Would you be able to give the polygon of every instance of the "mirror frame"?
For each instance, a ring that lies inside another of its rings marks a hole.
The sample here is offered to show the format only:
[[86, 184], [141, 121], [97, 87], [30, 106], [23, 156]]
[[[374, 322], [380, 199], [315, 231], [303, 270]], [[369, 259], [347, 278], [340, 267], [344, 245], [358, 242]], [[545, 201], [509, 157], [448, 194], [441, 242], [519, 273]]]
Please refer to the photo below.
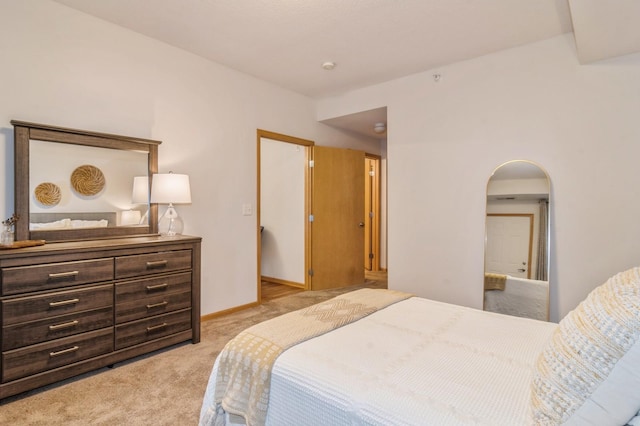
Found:
[[14, 142], [15, 150], [14, 157], [15, 213], [20, 217], [15, 226], [15, 233], [16, 241], [41, 239], [50, 242], [72, 241], [94, 239], [123, 237], [154, 234], [158, 234], [158, 204], [149, 204], [149, 218], [147, 227], [136, 226], [132, 227], [126, 226], [56, 230], [41, 230], [33, 231], [29, 230], [30, 204], [30, 192], [29, 188], [30, 168], [30, 140], [80, 145], [110, 149], [147, 152], [149, 185], [153, 174], [158, 172], [158, 147], [161, 141], [109, 134], [13, 120], [10, 122], [14, 127]]

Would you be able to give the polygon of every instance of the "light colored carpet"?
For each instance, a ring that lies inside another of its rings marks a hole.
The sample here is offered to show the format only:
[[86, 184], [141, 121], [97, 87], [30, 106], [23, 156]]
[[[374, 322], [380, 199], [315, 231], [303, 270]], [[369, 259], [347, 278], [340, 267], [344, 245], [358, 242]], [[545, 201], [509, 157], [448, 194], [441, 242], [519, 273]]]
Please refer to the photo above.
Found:
[[197, 425], [204, 392], [214, 360], [227, 341], [249, 326], [267, 319], [326, 300], [337, 295], [363, 287], [386, 288], [386, 279], [374, 281], [369, 280], [363, 285], [323, 291], [308, 291], [276, 299], [258, 306], [211, 320], [202, 323], [201, 343], [195, 345], [186, 343], [118, 364], [113, 368], [105, 368], [16, 396], [7, 398], [0, 402], [0, 425]]

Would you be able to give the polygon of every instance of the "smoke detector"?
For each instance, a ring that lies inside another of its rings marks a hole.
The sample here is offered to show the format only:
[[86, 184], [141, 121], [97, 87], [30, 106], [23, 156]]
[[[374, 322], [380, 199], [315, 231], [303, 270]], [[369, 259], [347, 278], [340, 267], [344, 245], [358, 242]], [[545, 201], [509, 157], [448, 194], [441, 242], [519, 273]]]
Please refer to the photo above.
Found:
[[327, 61], [322, 64], [322, 68], [329, 71], [329, 70], [333, 70], [335, 68], [336, 64], [335, 62]]
[[374, 132], [378, 134], [384, 133], [386, 130], [386, 124], [382, 122], [378, 122], [377, 124], [376, 122], [373, 128]]

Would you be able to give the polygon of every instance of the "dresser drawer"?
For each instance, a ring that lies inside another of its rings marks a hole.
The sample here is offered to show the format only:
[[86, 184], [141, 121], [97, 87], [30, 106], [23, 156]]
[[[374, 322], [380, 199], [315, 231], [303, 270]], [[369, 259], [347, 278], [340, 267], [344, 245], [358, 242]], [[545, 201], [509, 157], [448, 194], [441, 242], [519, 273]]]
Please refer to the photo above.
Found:
[[108, 306], [98, 309], [74, 313], [41, 320], [17, 324], [9, 326], [3, 327], [2, 334], [2, 350], [5, 351], [17, 348], [73, 335], [102, 328], [113, 326], [113, 306]]
[[191, 272], [175, 274], [154, 278], [148, 278], [140, 280], [124, 282], [116, 284], [116, 293], [115, 300], [116, 304], [125, 303], [150, 297], [165, 294], [179, 292], [189, 291], [191, 287]]
[[38, 265], [2, 268], [2, 295], [7, 295], [72, 286], [89, 283], [100, 282], [112, 280], [114, 275], [113, 258], [107, 258], [83, 261], [54, 263], [47, 263]]
[[133, 301], [116, 305], [116, 324], [139, 319], [191, 307], [191, 291], [166, 294]]
[[117, 350], [165, 336], [187, 330], [191, 329], [191, 309], [186, 309], [181, 311], [165, 314], [116, 326], [115, 343], [115, 349]]
[[115, 262], [115, 274], [117, 279], [136, 277], [151, 274], [190, 269], [192, 265], [192, 255], [191, 250], [175, 250], [173, 251], [167, 251], [148, 254], [116, 257]]
[[5, 382], [17, 379], [47, 370], [69, 364], [113, 351], [113, 327], [108, 328], [81, 334], [6, 352], [2, 353], [2, 381]]
[[113, 283], [79, 289], [55, 292], [6, 300], [2, 300], [2, 316], [3, 326], [15, 324], [28, 321], [32, 321], [50, 318], [62, 315], [105, 307], [113, 306]]

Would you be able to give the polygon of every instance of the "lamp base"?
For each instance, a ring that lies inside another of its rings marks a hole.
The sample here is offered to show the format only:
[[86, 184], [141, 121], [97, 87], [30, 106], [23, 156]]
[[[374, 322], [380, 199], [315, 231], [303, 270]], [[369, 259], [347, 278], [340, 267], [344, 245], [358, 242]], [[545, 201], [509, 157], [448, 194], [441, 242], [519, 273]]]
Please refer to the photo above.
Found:
[[184, 227], [184, 223], [182, 219], [178, 214], [172, 204], [169, 205], [165, 213], [163, 214], [158, 223], [158, 230], [161, 236], [170, 236], [181, 235], [183, 231]]

